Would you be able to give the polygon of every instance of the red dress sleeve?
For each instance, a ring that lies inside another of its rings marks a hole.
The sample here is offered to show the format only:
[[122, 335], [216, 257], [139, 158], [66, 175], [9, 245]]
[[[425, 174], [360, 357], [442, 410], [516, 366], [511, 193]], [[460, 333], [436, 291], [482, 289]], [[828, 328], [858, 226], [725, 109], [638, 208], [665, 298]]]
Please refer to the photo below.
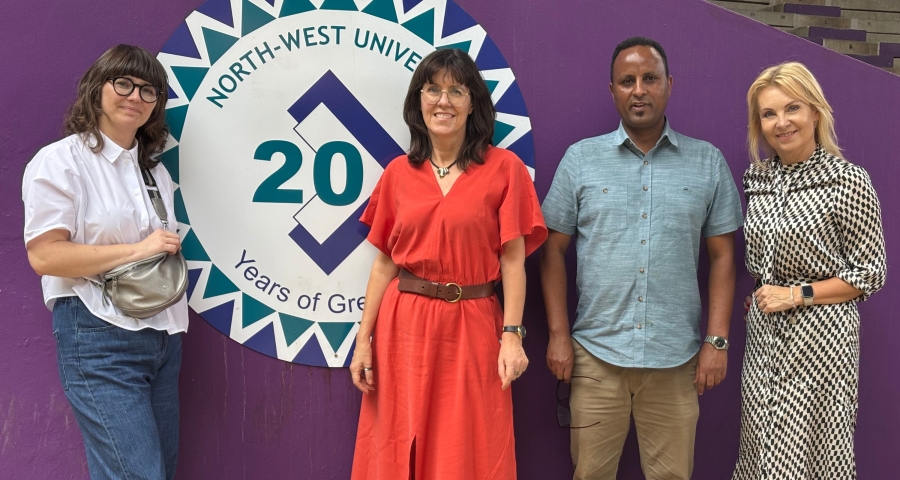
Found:
[[531, 254], [546, 240], [548, 233], [542, 214], [532, 179], [524, 163], [513, 153], [507, 151], [509, 156], [506, 160], [508, 167], [504, 170], [508, 173], [507, 188], [501, 201], [498, 218], [500, 227], [501, 247], [507, 242], [523, 235], [525, 240], [526, 256]]
[[407, 160], [403, 155], [394, 159], [387, 167], [377, 183], [370, 197], [368, 205], [359, 220], [371, 228], [366, 239], [378, 249], [390, 257], [396, 239], [394, 233], [397, 216], [397, 209], [396, 196], [394, 188], [394, 179], [396, 168], [391, 168], [394, 163]]

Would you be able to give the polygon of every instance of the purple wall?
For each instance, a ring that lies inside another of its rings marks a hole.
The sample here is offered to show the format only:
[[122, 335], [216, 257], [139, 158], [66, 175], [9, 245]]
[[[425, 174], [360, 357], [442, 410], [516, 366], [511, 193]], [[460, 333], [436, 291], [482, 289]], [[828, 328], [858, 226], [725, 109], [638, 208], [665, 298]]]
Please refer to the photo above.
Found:
[[[836, 113], [838, 134], [850, 160], [867, 168], [881, 197], [892, 277], [897, 266], [900, 195], [888, 187], [900, 177], [896, 156], [900, 119], [900, 78], [697, 0], [456, 1], [487, 30], [513, 68], [529, 109], [535, 134], [538, 194], [546, 195], [556, 166], [569, 143], [614, 129], [618, 121], [607, 87], [610, 55], [617, 41], [637, 33], [654, 37], [666, 47], [675, 86], [668, 114], [677, 131], [711, 141], [723, 151], [737, 179], [746, 167], [744, 97], [750, 82], [763, 67], [789, 58], [803, 61], [816, 73]], [[133, 0], [4, 2], [0, 8], [0, 62], [6, 73], [0, 77], [0, 228], [0, 313], [0, 477], [31, 480], [87, 478], [81, 438], [59, 383], [49, 313], [42, 305], [39, 279], [29, 268], [21, 241], [22, 214], [20, 183], [24, 164], [40, 146], [59, 138], [62, 114], [72, 99], [76, 79], [106, 48], [121, 42], [138, 44], [157, 52], [177, 25], [202, 0], [174, 0], [159, 4]], [[347, 370], [290, 365], [241, 347], [192, 314], [181, 377], [183, 417], [179, 479], [346, 479], [349, 474], [360, 394], [351, 386]], [[891, 313], [900, 310], [900, 287], [891, 280], [885, 290], [860, 306], [863, 320], [859, 419], [856, 447], [860, 478], [888, 478], [900, 453], [896, 432], [900, 430], [900, 388], [895, 372], [900, 360], [900, 324], [893, 323]], [[514, 388], [519, 470], [522, 479], [571, 479], [567, 432], [555, 427], [554, 379], [543, 365], [547, 334], [535, 260], [531, 259], [526, 323], [530, 332], [525, 345], [533, 366]], [[702, 397], [696, 452], [696, 479], [729, 479], [738, 449], [739, 377], [745, 335], [736, 298], [729, 376], [725, 383]], [[620, 479], [642, 478], [633, 434], [622, 459]], [[739, 252], [739, 299], [749, 292], [752, 285]]]

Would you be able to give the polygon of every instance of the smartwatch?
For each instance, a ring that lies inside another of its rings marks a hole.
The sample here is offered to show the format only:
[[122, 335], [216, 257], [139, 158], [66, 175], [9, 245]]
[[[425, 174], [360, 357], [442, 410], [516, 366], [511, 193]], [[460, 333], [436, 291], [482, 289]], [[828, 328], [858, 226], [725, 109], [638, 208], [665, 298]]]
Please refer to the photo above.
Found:
[[803, 283], [801, 286], [801, 294], [803, 301], [804, 306], [813, 306], [814, 294], [813, 287], [807, 283]]
[[711, 344], [715, 348], [718, 350], [727, 350], [729, 345], [728, 341], [725, 337], [717, 336], [706, 336], [704, 341]]
[[526, 328], [522, 325], [508, 325], [503, 327], [502, 332], [508, 332], [515, 333], [521, 338], [519, 339], [524, 339], [526, 335]]

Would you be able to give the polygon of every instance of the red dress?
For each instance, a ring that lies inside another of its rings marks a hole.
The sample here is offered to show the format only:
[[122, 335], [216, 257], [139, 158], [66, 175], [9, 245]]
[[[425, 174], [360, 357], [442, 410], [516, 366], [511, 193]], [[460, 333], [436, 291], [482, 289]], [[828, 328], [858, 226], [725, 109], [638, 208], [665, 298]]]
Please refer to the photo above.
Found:
[[[395, 278], [385, 292], [373, 333], [373, 364], [376, 390], [363, 396], [352, 473], [352, 480], [408, 480], [411, 452], [415, 444], [415, 479], [479, 480], [516, 478], [511, 391], [501, 389], [498, 362], [503, 315], [497, 296], [460, 301], [456, 303], [398, 291]], [[548, 237], [533, 184], [524, 163], [508, 150], [489, 147], [483, 166], [471, 163], [444, 198], [429, 163], [415, 167], [402, 155], [388, 164], [360, 221], [372, 227], [367, 239], [402, 268], [430, 281], [471, 285], [500, 280], [500, 255], [504, 243], [524, 235], [527, 255], [531, 253]]]

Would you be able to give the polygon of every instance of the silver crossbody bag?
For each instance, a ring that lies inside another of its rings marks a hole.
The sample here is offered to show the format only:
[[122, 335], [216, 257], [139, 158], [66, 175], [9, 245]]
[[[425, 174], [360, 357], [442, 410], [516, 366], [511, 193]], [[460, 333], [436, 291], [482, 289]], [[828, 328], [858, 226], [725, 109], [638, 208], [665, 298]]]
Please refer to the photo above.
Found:
[[[178, 302], [184, 294], [188, 285], [187, 272], [187, 263], [179, 250], [174, 254], [162, 252], [147, 258], [118, 266], [102, 275], [103, 283], [96, 282], [102, 289], [104, 296], [125, 315], [140, 319], [152, 317]], [[158, 188], [148, 169], [140, 168], [152, 204], [165, 229], [169, 230], [167, 213]]]

